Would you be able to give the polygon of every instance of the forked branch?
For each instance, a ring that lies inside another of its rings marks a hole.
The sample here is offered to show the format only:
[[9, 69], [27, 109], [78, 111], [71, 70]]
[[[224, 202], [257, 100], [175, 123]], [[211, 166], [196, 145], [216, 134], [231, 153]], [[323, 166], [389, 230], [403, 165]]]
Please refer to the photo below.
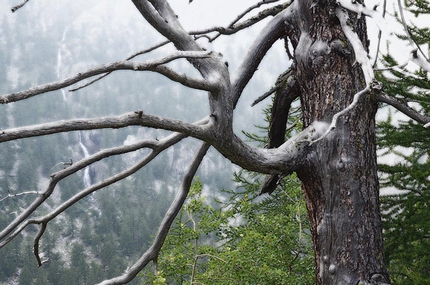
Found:
[[[75, 163], [69, 167], [52, 174], [48, 185], [44, 191], [39, 193], [38, 197], [0, 233], [0, 248], [6, 244], [19, 234], [22, 230], [30, 224], [38, 224], [47, 223], [79, 200], [93, 192], [112, 184], [129, 176], [143, 167], [165, 149], [177, 143], [185, 137], [185, 135], [176, 133], [160, 141], [148, 140], [129, 145], [102, 150], [84, 159]], [[146, 157], [128, 169], [100, 182], [93, 185], [75, 195], [52, 211], [48, 214], [41, 218], [26, 220], [30, 215], [34, 213], [39, 206], [52, 194], [57, 184], [65, 178], [94, 163], [110, 156], [119, 155], [135, 151], [144, 148], [148, 148], [152, 150]], [[15, 233], [11, 234], [12, 230]]]

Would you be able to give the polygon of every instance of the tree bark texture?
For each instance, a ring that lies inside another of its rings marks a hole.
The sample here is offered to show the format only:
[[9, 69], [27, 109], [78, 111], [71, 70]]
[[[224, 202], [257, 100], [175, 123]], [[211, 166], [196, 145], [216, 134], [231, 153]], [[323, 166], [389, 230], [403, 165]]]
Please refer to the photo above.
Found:
[[[308, 152], [305, 165], [297, 171], [305, 193], [313, 238], [316, 261], [317, 284], [367, 284], [375, 282], [388, 282], [388, 275], [383, 262], [382, 230], [379, 209], [379, 192], [376, 157], [375, 118], [377, 104], [368, 96], [364, 96], [352, 110], [339, 118], [335, 129], [324, 139], [312, 145]], [[295, 49], [295, 69], [297, 81], [299, 85], [304, 127], [308, 126], [315, 121], [330, 124], [333, 115], [345, 108], [352, 102], [354, 94], [365, 88], [365, 82], [360, 65], [356, 63], [353, 49], [347, 41], [335, 12], [339, 8], [335, 1], [320, 1], [315, 5], [310, 1], [300, 1], [292, 25], [295, 33], [288, 35]], [[362, 41], [364, 47], [368, 48], [365, 19], [349, 12], [349, 21]]]

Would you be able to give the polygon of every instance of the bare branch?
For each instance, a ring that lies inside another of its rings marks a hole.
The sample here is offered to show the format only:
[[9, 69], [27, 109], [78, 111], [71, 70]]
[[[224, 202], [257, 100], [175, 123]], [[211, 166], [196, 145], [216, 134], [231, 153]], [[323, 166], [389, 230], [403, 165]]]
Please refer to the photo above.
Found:
[[[262, 20], [270, 16], [274, 16], [284, 9], [290, 5], [290, 1], [262, 11], [257, 15], [251, 18], [236, 25], [237, 22], [246, 15], [253, 10], [262, 6], [263, 5], [277, 2], [280, 0], [273, 0], [269, 1], [263, 1], [256, 4], [252, 6], [238, 16], [234, 21], [229, 24], [227, 28], [223, 27], [216, 27], [208, 29], [196, 31], [190, 31], [189, 34], [195, 36], [195, 40], [201, 37], [207, 37], [210, 43], [217, 38], [222, 35], [230, 35], [249, 27]], [[167, 44], [171, 43], [171, 41], [167, 40], [147, 49], [137, 52], [124, 60], [130, 60], [140, 55], [150, 52]], [[85, 84], [76, 88], [71, 89], [68, 91], [73, 92], [79, 90], [88, 86], [98, 81], [107, 76], [113, 72], [108, 72]], [[206, 35], [213, 32], [217, 32], [217, 35], [213, 37]]]
[[[39, 197], [8, 225], [0, 234], [0, 241], [7, 236], [16, 228], [15, 232], [0, 244], [0, 248], [6, 244], [21, 232], [28, 224], [37, 224], [50, 220], [69, 207], [72, 201], [76, 201], [101, 188], [116, 182], [134, 173], [145, 165], [163, 150], [181, 140], [186, 136], [182, 134], [174, 134], [160, 141], [144, 141], [129, 145], [102, 150], [74, 164], [67, 168], [52, 174], [48, 185], [44, 192], [40, 193]], [[92, 186], [77, 194], [64, 203], [45, 217], [38, 219], [28, 220], [23, 223], [53, 192], [56, 186], [60, 181], [93, 163], [114, 155], [118, 155], [138, 150], [144, 148], [152, 148], [152, 153], [130, 168], [110, 178]]]
[[[145, 19], [161, 34], [173, 43], [178, 50], [185, 51], [201, 51], [203, 50], [182, 26], [173, 10], [165, 0], [154, 0], [150, 1], [144, 0], [132, 0], [136, 7]], [[227, 84], [228, 80], [228, 71], [223, 61], [218, 58], [210, 58], [197, 61], [189, 58], [189, 60], [205, 79], [213, 79], [217, 78], [220, 84]]]
[[375, 95], [374, 95], [376, 100], [390, 105], [419, 123], [424, 125], [425, 129], [430, 127], [430, 117], [424, 115], [418, 112], [404, 103], [398, 100], [394, 97], [388, 95], [384, 93], [379, 93]]
[[196, 154], [194, 159], [187, 171], [183, 179], [180, 189], [171, 205], [166, 213], [162, 222], [161, 223], [156, 236], [152, 245], [142, 256], [129, 270], [129, 271], [120, 276], [99, 283], [99, 285], [122, 284], [129, 282], [151, 261], [157, 258], [170, 228], [180, 209], [185, 201], [192, 183], [192, 180], [202, 160], [210, 146], [209, 144], [203, 143]]
[[286, 27], [285, 22], [291, 17], [295, 2], [273, 18], [259, 35], [249, 50], [242, 62], [233, 75], [232, 84], [232, 93], [234, 106], [236, 105], [244, 88], [252, 77], [258, 66], [268, 50], [272, 47], [273, 43], [284, 36]]
[[39, 231], [36, 236], [33, 245], [33, 251], [37, 261], [39, 267], [43, 265], [45, 263], [49, 261], [49, 259], [43, 260], [43, 262], [39, 254], [39, 243], [40, 239], [45, 231], [47, 227], [47, 222], [43, 222], [42, 224], [41, 222], [41, 226], [39, 230]]
[[207, 124], [210, 120], [206, 118], [194, 124], [187, 123], [180, 120], [168, 119], [153, 115], [144, 114], [143, 111], [136, 111], [117, 116], [112, 116], [89, 119], [79, 119], [65, 120], [54, 122], [16, 128], [4, 130], [0, 132], [0, 142], [32, 137], [41, 136], [57, 133], [81, 130], [88, 130], [110, 128], [122, 128], [132, 126], [142, 126], [179, 132], [199, 138], [205, 138], [207, 135], [204, 128], [201, 125]]
[[[160, 43], [147, 49], [140, 51], [132, 55], [125, 59], [126, 61], [130, 60], [140, 55], [142, 55], [146, 53], [148, 53], [157, 49], [170, 43], [170, 41], [164, 41]], [[90, 85], [106, 77], [113, 72], [108, 72], [100, 76], [81, 86], [69, 90], [70, 92], [74, 92], [89, 86]]]
[[[377, 63], [378, 57], [380, 51], [380, 47], [382, 35], [382, 31], [380, 30], [379, 29], [378, 36], [378, 40], [377, 45], [376, 52], [374, 60], [373, 67], [375, 67]], [[385, 18], [386, 10], [386, 8], [387, 0], [384, 0], [383, 4], [382, 17], [383, 18]]]
[[254, 106], [265, 99], [272, 94], [281, 90], [281, 88], [285, 89], [285, 85], [288, 88], [292, 88], [295, 83], [295, 78], [292, 72], [291, 68], [290, 68], [280, 75], [276, 81], [275, 86], [273, 87], [268, 91], [256, 99], [251, 105], [252, 108]]
[[18, 5], [13, 7], [12, 9], [11, 7], [11, 11], [14, 12], [23, 7], [29, 0], [24, 0], [23, 2]]
[[[258, 13], [258, 15], [252, 17], [244, 21], [237, 23], [241, 18], [254, 9], [257, 8], [256, 6], [263, 3], [263, 2], [268, 5], [269, 1], [263, 1], [251, 7], [241, 14], [241, 16], [231, 23], [226, 27], [216, 27], [200, 31], [191, 31], [189, 35], [195, 35], [197, 40], [202, 37], [207, 38], [209, 42], [212, 42], [222, 35], [230, 35], [234, 34], [255, 24], [261, 21], [270, 16], [275, 16], [281, 11], [287, 8], [290, 4], [289, 2], [278, 5], [271, 8], [266, 9]], [[214, 32], [218, 33], [214, 36], [210, 37], [211, 36], [207, 35]], [[277, 0], [272, 2], [277, 2]]]
[[21, 196], [31, 194], [39, 194], [39, 192], [37, 191], [26, 191], [14, 194], [10, 193], [10, 190], [8, 190], [8, 195], [0, 199], [0, 203], [1, 202], [9, 198]]
[[412, 37], [409, 31], [404, 15], [403, 7], [402, 2], [403, 1], [399, 0], [397, 2], [400, 14], [402, 24], [406, 35], [408, 39], [411, 46], [415, 46], [420, 52], [421, 54], [424, 58], [428, 65], [428, 59], [425, 54], [420, 47]]
[[177, 59], [184, 58], [192, 58], [199, 59], [217, 56], [215, 53], [202, 51], [179, 51], [163, 58], [142, 63], [129, 61], [119, 61], [99, 66], [77, 74], [66, 79], [52, 83], [46, 84], [23, 91], [1, 96], [0, 99], [0, 103], [4, 104], [17, 101], [22, 100], [44, 93], [57, 90], [66, 87], [90, 77], [97, 75], [119, 70], [148, 71], [158, 72], [168, 77], [173, 80], [192, 88], [209, 91], [214, 87], [206, 80], [193, 79], [177, 73], [170, 69], [162, 65]]

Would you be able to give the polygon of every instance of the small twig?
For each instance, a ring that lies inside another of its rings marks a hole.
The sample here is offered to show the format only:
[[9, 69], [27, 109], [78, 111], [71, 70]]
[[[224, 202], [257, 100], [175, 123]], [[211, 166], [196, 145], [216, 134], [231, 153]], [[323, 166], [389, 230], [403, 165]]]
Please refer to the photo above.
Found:
[[13, 7], [12, 9], [11, 7], [11, 11], [14, 12], [23, 7], [29, 0], [25, 0], [25, 1], [18, 5]]
[[407, 37], [411, 45], [416, 47], [420, 52], [424, 58], [427, 62], [429, 61], [425, 54], [422, 50], [421, 48], [412, 37], [410, 33], [404, 16], [402, 2], [401, 0], [397, 0], [402, 23]]
[[68, 166], [73, 165], [73, 161], [71, 158], [69, 162], [60, 162], [53, 166], [50, 170], [51, 171], [58, 166], [62, 165], [64, 166]]
[[280, 0], [263, 0], [250, 7], [236, 17], [236, 19], [230, 23], [228, 27], [233, 28], [235, 24], [249, 13], [255, 9], [256, 9], [262, 6], [263, 5], [277, 2]]
[[8, 195], [3, 198], [0, 199], [0, 203], [1, 202], [9, 198], [25, 195], [32, 194], [39, 194], [39, 192], [37, 191], [27, 191], [19, 193], [13, 194], [10, 193], [10, 190], [6, 190], [8, 191]]
[[[378, 35], [378, 39], [376, 51], [375, 57], [373, 65], [374, 68], [376, 66], [379, 53], [380, 49], [381, 40], [382, 34], [382, 30], [379, 30]], [[386, 10], [386, 8], [387, 0], [384, 0], [383, 6], [382, 17], [383, 18], [385, 18]]]
[[[126, 60], [128, 61], [140, 55], [142, 55], [148, 53], [166, 45], [170, 43], [170, 41], [164, 41], [160, 43], [147, 49], [140, 51], [132, 55], [125, 59]], [[74, 92], [89, 86], [98, 81], [102, 79], [112, 73], [112, 71], [110, 72], [108, 72], [98, 77], [83, 85], [76, 88], [70, 89], [69, 92]]]
[[266, 92], [255, 100], [251, 105], [251, 107], [252, 107], [259, 103], [271, 95], [275, 92], [276, 92], [279, 87], [280, 86], [275, 86], [270, 89], [270, 90]]
[[[257, 15], [237, 24], [234, 24], [238, 21], [231, 22], [228, 27], [214, 27], [209, 29], [198, 31], [192, 31], [188, 34], [195, 36], [195, 39], [203, 38], [207, 38], [209, 42], [212, 42], [222, 35], [229, 35], [234, 34], [253, 25], [270, 16], [275, 16], [281, 11], [288, 7], [291, 4], [288, 2], [267, 9], [262, 11]], [[217, 33], [215, 36], [211, 37], [207, 34], [216, 32]]]

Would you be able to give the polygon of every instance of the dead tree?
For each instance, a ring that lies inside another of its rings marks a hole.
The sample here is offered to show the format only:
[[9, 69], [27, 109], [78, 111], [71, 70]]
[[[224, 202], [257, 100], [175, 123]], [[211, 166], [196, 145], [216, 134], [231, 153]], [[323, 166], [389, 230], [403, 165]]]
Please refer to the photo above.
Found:
[[[125, 178], [144, 166], [161, 152], [188, 136], [203, 141], [175, 199], [162, 222], [153, 244], [126, 273], [100, 284], [121, 284], [131, 281], [150, 261], [155, 261], [172, 222], [184, 201], [195, 171], [210, 146], [215, 148], [226, 158], [245, 169], [269, 175], [267, 179], [275, 179], [296, 172], [302, 183], [310, 219], [315, 253], [317, 284], [390, 284], [389, 278], [383, 260], [382, 232], [378, 198], [379, 192], [376, 157], [375, 116], [379, 102], [390, 104], [426, 127], [429, 127], [430, 118], [411, 109], [406, 104], [384, 94], [382, 86], [375, 80], [373, 67], [368, 56], [368, 38], [366, 30], [366, 17], [374, 18], [383, 32], [389, 31], [376, 7], [370, 9], [356, 1], [340, 0], [314, 1], [306, 0], [284, 1], [263, 1], [253, 5], [228, 26], [190, 32], [185, 30], [167, 0], [132, 0], [135, 6], [145, 20], [158, 32], [166, 38], [165, 42], [141, 53], [145, 53], [167, 44], [173, 45], [177, 51], [162, 58], [141, 62], [130, 57], [125, 60], [98, 66], [62, 80], [0, 97], [0, 103], [7, 104], [73, 85], [91, 77], [98, 79], [116, 70], [150, 71], [169, 78], [172, 82], [209, 93], [210, 113], [198, 122], [190, 123], [152, 115], [141, 110], [110, 117], [68, 120], [2, 130], [0, 134], [0, 142], [70, 131], [137, 126], [162, 129], [173, 132], [170, 136], [157, 140], [145, 140], [131, 145], [102, 150], [51, 175], [48, 187], [0, 233], [0, 247], [4, 246], [32, 223], [41, 226], [34, 242], [34, 252], [40, 266], [44, 263], [39, 254], [39, 241], [50, 221], [69, 207], [91, 193]], [[233, 112], [244, 90], [271, 46], [281, 38], [292, 46], [292, 63], [276, 88], [278, 97], [274, 102], [270, 148], [258, 148], [244, 142], [233, 131]], [[146, 157], [130, 168], [83, 190], [44, 216], [29, 217], [54, 192], [59, 181], [93, 163], [113, 155], [119, 155], [145, 148], [151, 151]], [[230, 72], [221, 55], [215, 51], [205, 51], [198, 42], [202, 37], [212, 41], [221, 36], [232, 35], [268, 17], [273, 17], [253, 42], [238, 69]], [[304, 131], [284, 142], [285, 121], [294, 98], [300, 98]], [[177, 72], [165, 64], [183, 58], [187, 59], [201, 76], [194, 77]], [[426, 71], [430, 71], [430, 64], [416, 49], [409, 58]], [[14, 12], [25, 5], [37, 5], [37, 1], [27, 4], [28, 0], [11, 9]], [[250, 12], [259, 9], [257, 16], [249, 17]], [[268, 193], [274, 189], [261, 189]]]

